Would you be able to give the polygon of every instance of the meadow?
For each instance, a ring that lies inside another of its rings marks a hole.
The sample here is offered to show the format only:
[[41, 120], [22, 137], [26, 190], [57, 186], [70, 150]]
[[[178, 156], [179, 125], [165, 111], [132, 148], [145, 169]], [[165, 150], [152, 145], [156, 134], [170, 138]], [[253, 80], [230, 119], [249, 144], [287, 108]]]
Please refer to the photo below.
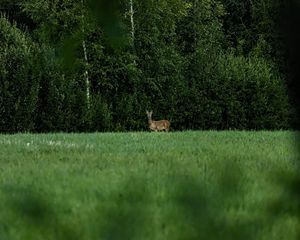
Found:
[[283, 131], [247, 131], [188, 131], [184, 132], [157, 133], [141, 132], [115, 133], [67, 134], [28, 134], [0, 135], [0, 240], [39, 239], [141, 239], [165, 240], [170, 239], [299, 239], [299, 205], [296, 197], [299, 196], [293, 187], [297, 178], [298, 162], [298, 154], [295, 142], [296, 137], [295, 132]]

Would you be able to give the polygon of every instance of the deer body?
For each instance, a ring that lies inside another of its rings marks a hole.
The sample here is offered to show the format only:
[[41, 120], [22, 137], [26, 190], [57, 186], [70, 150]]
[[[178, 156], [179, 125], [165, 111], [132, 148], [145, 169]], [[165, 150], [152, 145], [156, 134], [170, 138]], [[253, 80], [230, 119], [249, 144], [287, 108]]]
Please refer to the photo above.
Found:
[[148, 117], [148, 119], [149, 129], [153, 131], [161, 131], [166, 130], [164, 131], [169, 131], [170, 126], [170, 122], [167, 120], [153, 121], [152, 118], [152, 111], [150, 112], [146, 111], [146, 113]]

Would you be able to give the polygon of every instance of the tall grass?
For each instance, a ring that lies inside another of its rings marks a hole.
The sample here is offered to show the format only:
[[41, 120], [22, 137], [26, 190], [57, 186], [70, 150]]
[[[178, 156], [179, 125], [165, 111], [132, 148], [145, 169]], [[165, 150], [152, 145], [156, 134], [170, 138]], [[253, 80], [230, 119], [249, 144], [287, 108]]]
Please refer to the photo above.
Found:
[[23, 239], [170, 239], [297, 239], [299, 235], [299, 205], [296, 198], [298, 193], [293, 187], [297, 177], [298, 164], [295, 143], [295, 132], [242, 132], [234, 131], [222, 132], [206, 131], [202, 132], [159, 133], [50, 134], [35, 135], [31, 134], [0, 135], [0, 239], [10, 240]]

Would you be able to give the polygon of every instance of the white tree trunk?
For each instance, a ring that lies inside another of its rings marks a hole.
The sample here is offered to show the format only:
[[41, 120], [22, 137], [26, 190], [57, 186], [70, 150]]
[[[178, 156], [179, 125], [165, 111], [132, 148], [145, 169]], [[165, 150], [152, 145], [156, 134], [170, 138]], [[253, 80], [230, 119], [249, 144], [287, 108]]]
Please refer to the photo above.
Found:
[[[86, 98], [87, 108], [90, 109], [90, 83], [88, 71], [88, 61], [87, 52], [86, 43], [84, 39], [82, 41], [83, 54], [84, 52], [85, 69], [84, 75], [86, 86]], [[82, 16], [82, 23], [81, 21], [82, 26], [82, 30], [83, 36], [84, 37], [85, 28], [84, 23], [84, 13], [83, 11], [81, 18]], [[82, 5], [82, 9], [84, 9], [84, 0], [81, 0]]]
[[135, 36], [135, 32], [134, 17], [133, 2], [133, 0], [130, 0], [130, 13], [131, 27], [131, 31], [133, 46], [134, 44]]
[[88, 62], [87, 53], [86, 44], [84, 40], [82, 42], [83, 52], [84, 52], [85, 68], [86, 68], [84, 73], [86, 85], [86, 95], [87, 107], [89, 110], [90, 106], [90, 83], [89, 76], [87, 68], [88, 66]]

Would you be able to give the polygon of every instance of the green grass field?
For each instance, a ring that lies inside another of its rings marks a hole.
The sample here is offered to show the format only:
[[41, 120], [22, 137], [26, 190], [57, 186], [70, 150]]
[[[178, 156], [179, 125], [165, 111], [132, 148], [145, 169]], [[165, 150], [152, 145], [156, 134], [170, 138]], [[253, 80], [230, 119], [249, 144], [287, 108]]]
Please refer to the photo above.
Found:
[[243, 132], [231, 131], [225, 132], [203, 131], [205, 132], [141, 133], [50, 134], [36, 135], [32, 134], [0, 135], [0, 240], [49, 239], [136, 239], [140, 240], [193, 239], [286, 239], [290, 240], [299, 238], [299, 204], [295, 196], [299, 196], [293, 187], [298, 166], [298, 155], [295, 144], [295, 133], [282, 131], [278, 132]]

